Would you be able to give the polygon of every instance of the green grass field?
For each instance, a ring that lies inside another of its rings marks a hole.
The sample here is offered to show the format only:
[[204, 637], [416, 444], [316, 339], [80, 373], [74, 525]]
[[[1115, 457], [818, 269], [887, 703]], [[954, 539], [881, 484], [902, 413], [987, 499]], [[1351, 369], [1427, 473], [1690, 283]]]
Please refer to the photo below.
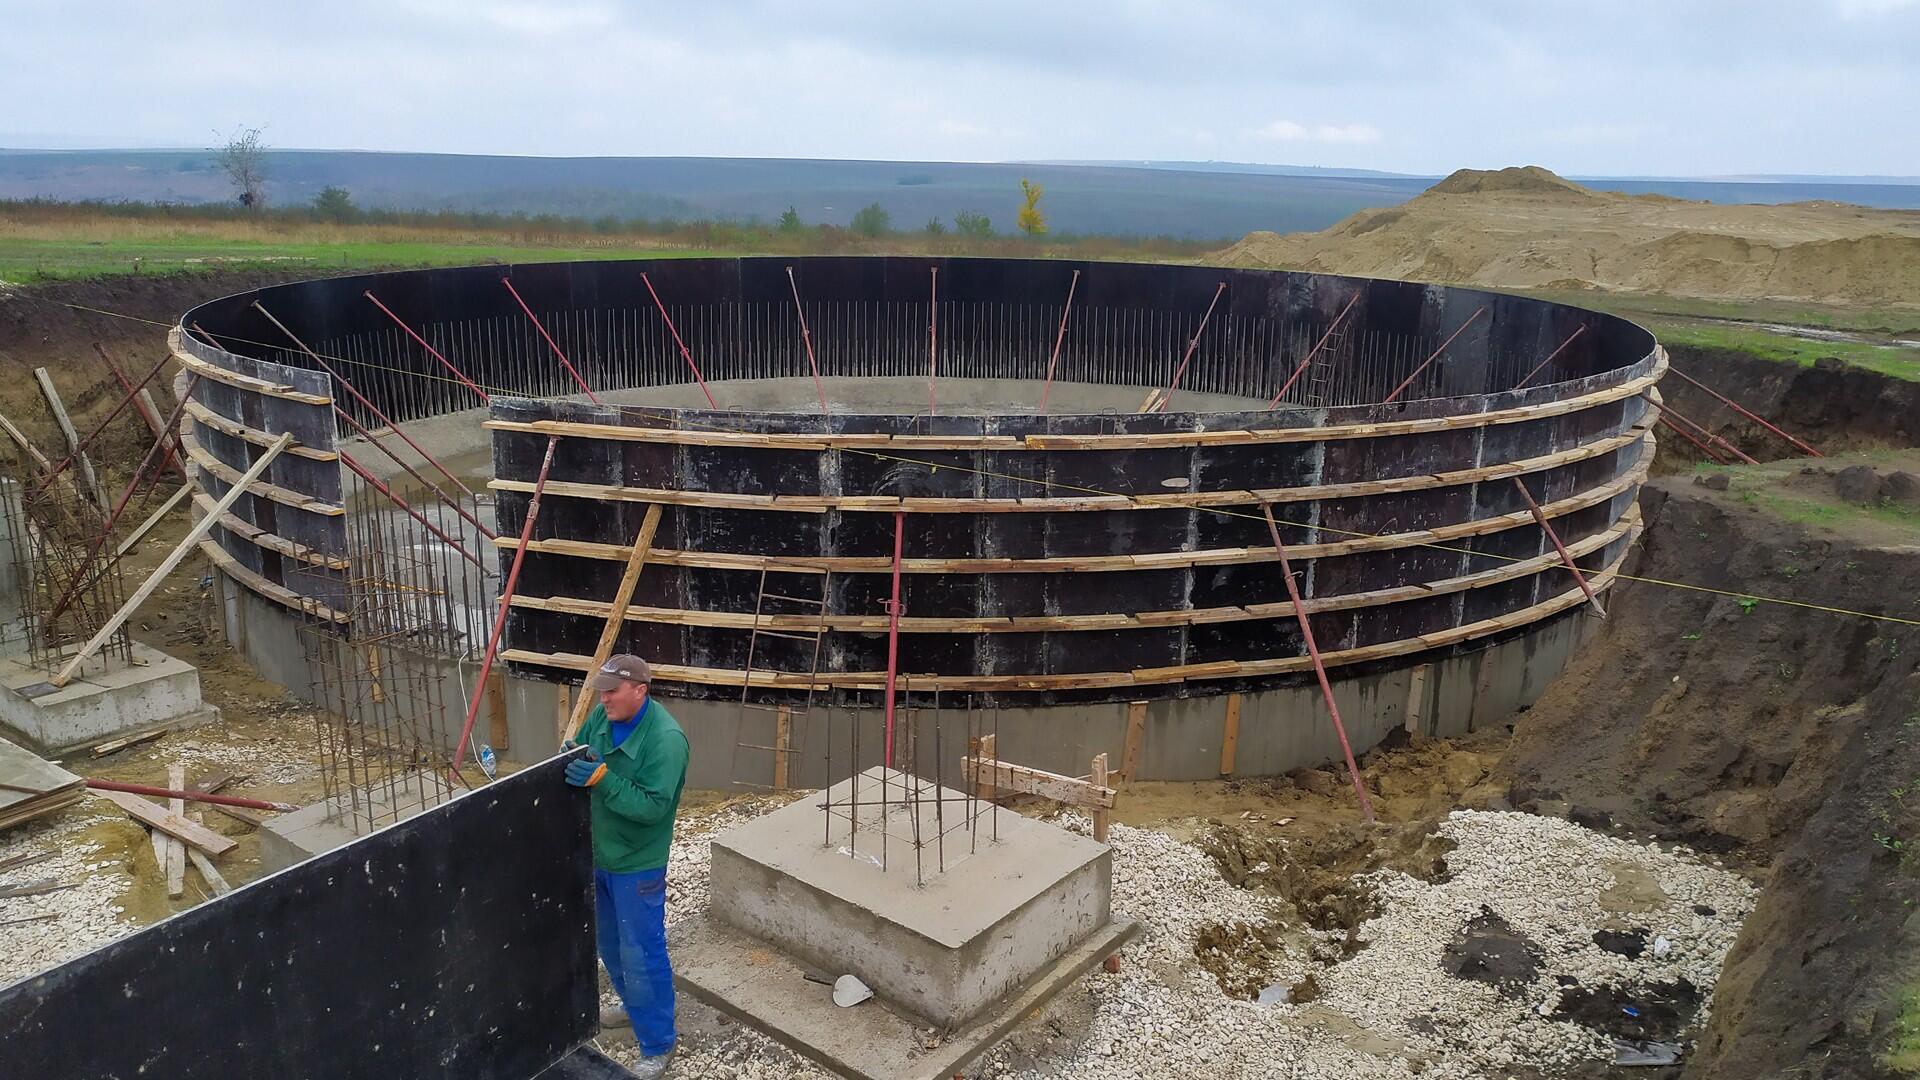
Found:
[[[229, 219], [171, 221], [100, 213], [83, 207], [29, 206], [0, 214], [0, 281], [22, 284], [132, 273], [157, 274], [258, 267], [310, 269], [317, 275], [345, 270], [523, 262], [808, 252], [861, 253], [891, 252], [1121, 259], [1133, 261], [1195, 262], [1198, 252], [1151, 242], [1102, 237], [1079, 238], [1062, 244], [1003, 236], [977, 242], [905, 232], [874, 240], [859, 240], [842, 231], [789, 236], [732, 228], [690, 237], [497, 227], [445, 228], [384, 224], [333, 225], [312, 221]], [[1898, 339], [1920, 339], [1920, 309], [1853, 309], [1773, 302], [1746, 303], [1584, 291], [1576, 293], [1534, 292], [1529, 295], [1614, 313], [1644, 323], [1668, 344], [1737, 350], [1763, 359], [1806, 366], [1830, 356], [1892, 377], [1920, 381], [1920, 349], [1893, 343]], [[1858, 336], [1867, 340], [1819, 340], [1767, 329], [1765, 324], [1806, 327]]]
[[706, 250], [639, 247], [409, 241], [316, 242], [187, 238], [120, 239], [97, 241], [0, 237], [0, 280], [18, 283], [84, 278], [121, 273], [166, 273], [256, 267], [312, 267], [318, 272], [346, 269], [446, 266], [493, 262], [561, 261], [645, 257], [687, 257], [714, 254]]

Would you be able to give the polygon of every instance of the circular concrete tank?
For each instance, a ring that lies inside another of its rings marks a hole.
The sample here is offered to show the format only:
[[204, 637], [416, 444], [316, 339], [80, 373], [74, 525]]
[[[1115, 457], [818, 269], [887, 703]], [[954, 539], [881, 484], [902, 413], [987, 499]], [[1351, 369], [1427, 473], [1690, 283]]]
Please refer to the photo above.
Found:
[[[187, 314], [175, 346], [204, 389], [193, 431], [210, 455], [239, 468], [258, 441], [217, 427], [294, 431], [312, 447], [352, 446], [334, 426], [334, 406], [377, 428], [376, 408], [435, 451], [490, 479], [505, 568], [550, 436], [560, 441], [502, 648], [518, 678], [576, 681], [598, 637], [647, 506], [665, 508], [619, 644], [656, 662], [660, 690], [743, 743], [763, 726], [738, 705], [873, 707], [886, 683], [896, 530], [902, 598], [895, 666], [915, 704], [1001, 711], [1001, 737], [1036, 763], [1084, 773], [1084, 751], [1120, 741], [1144, 701], [1155, 723], [1136, 752], [1136, 773], [1172, 778], [1275, 770], [1324, 758], [1332, 747], [1301, 630], [1275, 555], [1277, 530], [1357, 745], [1405, 724], [1444, 734], [1501, 716], [1536, 695], [1578, 641], [1588, 600], [1565, 561], [1603, 593], [1636, 531], [1635, 495], [1652, 455], [1650, 391], [1665, 362], [1649, 333], [1611, 315], [1475, 290], [1295, 273], [1048, 261], [887, 257], [664, 260], [416, 271], [285, 285], [214, 302]], [[246, 534], [217, 531], [241, 587], [289, 609], [317, 591], [313, 570], [278, 577]], [[337, 465], [299, 458], [274, 483], [338, 503]], [[326, 545], [329, 525], [259, 498], [274, 532]]]

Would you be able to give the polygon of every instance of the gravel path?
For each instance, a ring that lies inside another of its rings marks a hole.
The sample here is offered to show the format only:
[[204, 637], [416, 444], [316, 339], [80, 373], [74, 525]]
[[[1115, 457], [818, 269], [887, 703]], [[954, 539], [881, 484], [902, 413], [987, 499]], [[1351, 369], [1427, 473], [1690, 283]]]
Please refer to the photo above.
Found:
[[[1203, 931], [1223, 925], [1273, 928], [1270, 900], [1226, 883], [1201, 849], [1153, 830], [1114, 825], [1116, 913], [1144, 924], [1116, 976], [1096, 971], [1061, 995], [976, 1066], [973, 1076], [1082, 1079], [1197, 1075], [1216, 1080], [1259, 1077], [1456, 1078], [1498, 1076], [1511, 1067], [1545, 1068], [1611, 1057], [1610, 1040], [1592, 1030], [1551, 1016], [1570, 991], [1608, 986], [1631, 994], [1684, 978], [1701, 992], [1703, 1019], [1718, 971], [1756, 894], [1743, 879], [1685, 852], [1609, 837], [1560, 820], [1523, 814], [1459, 811], [1442, 821], [1441, 834], [1454, 843], [1445, 880], [1433, 884], [1390, 869], [1368, 875], [1380, 912], [1357, 928], [1358, 951], [1341, 960], [1343, 935], [1280, 926], [1290, 947], [1270, 976], [1282, 988], [1312, 975], [1321, 993], [1310, 1002], [1263, 1004], [1228, 997], [1194, 954]], [[0, 900], [0, 921], [52, 913], [58, 918], [0, 926], [0, 986], [70, 958], [130, 930], [117, 899], [133, 880], [126, 864], [101, 860], [91, 829], [134, 826], [91, 803], [0, 837], [0, 857], [54, 851], [53, 859], [0, 873], [0, 887], [52, 878], [81, 884], [58, 893]], [[792, 1080], [824, 1075], [775, 1044], [688, 1002], [675, 1076]], [[1491, 915], [1530, 944], [1539, 962], [1531, 977], [1501, 985], [1461, 980], [1443, 970], [1443, 955], [1470, 922]], [[686, 823], [670, 855], [669, 923], [705, 907], [711, 836], [780, 804], [772, 801], [731, 806]], [[1644, 932], [1647, 948], [1635, 958], [1600, 949], [1593, 937], [1601, 929]], [[225, 763], [219, 749], [205, 744], [179, 748], [201, 764]], [[632, 1046], [610, 1043], [603, 1048], [630, 1061]], [[1084, 832], [1086, 821], [1066, 814], [1059, 822]]]
[[[1440, 832], [1457, 846], [1447, 855], [1448, 877], [1436, 885], [1393, 870], [1368, 875], [1381, 911], [1358, 928], [1359, 952], [1338, 960], [1341, 936], [1286, 927], [1304, 947], [1280, 962], [1281, 987], [1313, 974], [1321, 996], [1302, 1005], [1229, 999], [1194, 957], [1201, 931], [1217, 924], [1269, 925], [1269, 901], [1226, 883], [1202, 850], [1152, 830], [1114, 825], [1116, 914], [1142, 921], [1145, 933], [1126, 949], [1120, 974], [1091, 973], [993, 1051], [971, 1076], [1084, 1080], [1199, 1075], [1215, 1080], [1262, 1077], [1463, 1078], [1498, 1076], [1515, 1066], [1540, 1068], [1611, 1059], [1611, 1041], [1587, 1027], [1551, 1018], [1571, 977], [1582, 987], [1649, 988], [1684, 977], [1701, 991], [1703, 1020], [1717, 973], [1756, 894], [1743, 879], [1685, 852], [1613, 838], [1561, 820], [1514, 813], [1460, 811], [1443, 821]], [[770, 1041], [685, 1005], [687, 1020], [673, 1076], [790, 1080], [824, 1075]], [[1536, 977], [1499, 986], [1461, 980], [1442, 970], [1443, 953], [1471, 922], [1490, 913], [1535, 947], [1540, 961]], [[669, 922], [705, 905], [709, 837], [759, 811], [730, 808], [677, 837], [670, 869]], [[1593, 939], [1600, 929], [1645, 930], [1648, 947], [1637, 959], [1602, 950]], [[604, 1049], [631, 1062], [633, 1047], [612, 1043]], [[1086, 822], [1067, 815], [1059, 821], [1084, 832]]]

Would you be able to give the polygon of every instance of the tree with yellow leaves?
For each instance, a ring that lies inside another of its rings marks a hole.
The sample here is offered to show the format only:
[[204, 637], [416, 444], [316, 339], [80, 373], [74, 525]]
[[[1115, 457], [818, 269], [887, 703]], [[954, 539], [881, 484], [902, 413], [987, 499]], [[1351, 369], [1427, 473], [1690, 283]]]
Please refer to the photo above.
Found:
[[1016, 220], [1017, 227], [1029, 237], [1036, 237], [1048, 232], [1048, 226], [1037, 204], [1043, 193], [1043, 188], [1023, 178], [1020, 182], [1023, 199], [1023, 207], [1019, 210]]

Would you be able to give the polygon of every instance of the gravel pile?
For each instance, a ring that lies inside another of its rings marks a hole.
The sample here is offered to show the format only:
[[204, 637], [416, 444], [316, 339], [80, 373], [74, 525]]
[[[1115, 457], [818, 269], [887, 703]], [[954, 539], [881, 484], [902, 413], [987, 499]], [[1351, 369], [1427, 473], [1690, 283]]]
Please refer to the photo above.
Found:
[[0, 986], [8, 985], [78, 956], [128, 931], [117, 899], [132, 882], [123, 864], [95, 859], [102, 845], [82, 840], [79, 834], [106, 816], [90, 809], [90, 801], [0, 835], [0, 860], [51, 853], [52, 858], [0, 872], [0, 889], [53, 880], [63, 884], [77, 881], [77, 886], [39, 895], [0, 899], [0, 948]]
[[[1703, 1020], [1720, 965], [1756, 895], [1745, 881], [1688, 853], [1612, 838], [1560, 820], [1521, 814], [1461, 811], [1442, 822], [1441, 833], [1456, 845], [1446, 859], [1449, 875], [1436, 885], [1390, 870], [1367, 876], [1381, 909], [1357, 931], [1362, 947], [1348, 959], [1327, 961], [1343, 936], [1288, 926], [1288, 938], [1309, 945], [1283, 961], [1275, 981], [1283, 987], [1312, 974], [1321, 994], [1311, 1002], [1263, 1004], [1227, 997], [1193, 954], [1203, 930], [1221, 924], [1269, 925], [1270, 905], [1257, 894], [1228, 885], [1202, 850], [1152, 830], [1113, 826], [1115, 913], [1142, 922], [1144, 934], [1126, 949], [1121, 973], [1093, 972], [995, 1049], [971, 1073], [976, 1077], [1088, 1080], [1187, 1075], [1223, 1080], [1260, 1077], [1471, 1078], [1504, 1075], [1509, 1068], [1611, 1060], [1611, 1040], [1589, 1028], [1552, 1017], [1569, 978], [1583, 987], [1648, 988], [1685, 979], [1701, 991]], [[705, 1023], [685, 1030], [673, 1075], [799, 1080], [823, 1075], [771, 1041], [736, 1026]], [[1496, 986], [1459, 979], [1442, 968], [1443, 953], [1473, 921], [1491, 914], [1539, 951], [1538, 976], [1522, 983]], [[677, 837], [670, 869], [669, 922], [703, 906], [710, 837], [761, 810], [748, 805], [715, 816]], [[1598, 930], [1642, 931], [1648, 947], [1636, 958], [1601, 949], [1593, 939]], [[618, 1043], [603, 1048], [630, 1064], [636, 1051]], [[1085, 819], [1063, 814], [1060, 824], [1084, 832]]]

